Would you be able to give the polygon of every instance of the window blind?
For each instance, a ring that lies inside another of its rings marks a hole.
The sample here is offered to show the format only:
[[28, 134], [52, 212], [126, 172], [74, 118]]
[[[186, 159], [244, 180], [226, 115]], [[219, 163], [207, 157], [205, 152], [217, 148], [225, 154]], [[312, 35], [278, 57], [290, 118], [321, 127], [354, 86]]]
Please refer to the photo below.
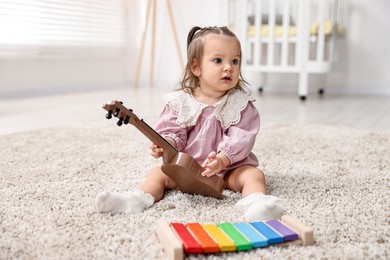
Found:
[[39, 56], [44, 55], [48, 56], [65, 55], [103, 55], [109, 53], [117, 53], [123, 51], [126, 40], [126, 0], [10, 0], [0, 0], [0, 56]]

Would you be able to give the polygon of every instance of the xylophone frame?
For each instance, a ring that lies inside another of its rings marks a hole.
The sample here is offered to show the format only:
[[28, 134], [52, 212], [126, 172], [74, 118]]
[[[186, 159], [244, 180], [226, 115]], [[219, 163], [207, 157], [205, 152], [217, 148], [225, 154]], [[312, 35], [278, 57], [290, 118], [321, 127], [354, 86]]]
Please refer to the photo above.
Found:
[[[169, 223], [164, 220], [160, 219], [157, 222], [157, 234], [165, 252], [170, 260], [180, 260], [184, 259], [185, 253], [181, 241], [171, 227]], [[306, 246], [313, 245], [315, 242], [313, 233], [313, 229], [303, 224], [299, 220], [291, 216], [286, 215], [282, 216], [280, 221], [286, 226], [288, 227], [298, 234], [299, 239], [293, 241], [285, 242], [273, 245], [271, 246], [276, 246], [299, 245]]]

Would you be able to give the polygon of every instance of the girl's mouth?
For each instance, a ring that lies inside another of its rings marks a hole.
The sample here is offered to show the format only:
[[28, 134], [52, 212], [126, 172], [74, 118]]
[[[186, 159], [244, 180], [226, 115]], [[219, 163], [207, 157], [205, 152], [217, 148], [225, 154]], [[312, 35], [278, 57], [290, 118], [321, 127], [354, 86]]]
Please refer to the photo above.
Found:
[[226, 76], [221, 79], [223, 80], [231, 80], [231, 77], [227, 76]]

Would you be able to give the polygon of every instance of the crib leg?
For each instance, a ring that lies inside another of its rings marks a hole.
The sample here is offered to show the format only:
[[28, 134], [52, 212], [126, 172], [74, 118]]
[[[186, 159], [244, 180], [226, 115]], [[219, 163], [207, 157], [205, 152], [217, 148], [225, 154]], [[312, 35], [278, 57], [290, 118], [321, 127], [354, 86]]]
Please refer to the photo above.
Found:
[[299, 96], [302, 101], [305, 101], [308, 93], [308, 73], [304, 71], [302, 73], [302, 70], [299, 74], [299, 87], [298, 92]]
[[267, 85], [268, 75], [267, 73], [259, 73], [260, 85], [258, 89], [258, 92], [261, 93], [263, 92], [264, 86], [266, 86]]

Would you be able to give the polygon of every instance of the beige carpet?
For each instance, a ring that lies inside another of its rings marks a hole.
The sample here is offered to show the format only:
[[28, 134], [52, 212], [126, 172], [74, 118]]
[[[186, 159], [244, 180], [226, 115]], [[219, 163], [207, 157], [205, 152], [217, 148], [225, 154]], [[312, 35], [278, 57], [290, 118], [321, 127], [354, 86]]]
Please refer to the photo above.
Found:
[[[78, 128], [48, 129], [0, 137], [0, 182], [0, 259], [164, 259], [165, 255], [156, 235], [155, 220], [162, 218], [168, 221], [211, 223], [243, 221], [242, 215], [234, 206], [240, 195], [225, 190], [223, 200], [190, 195], [175, 191], [168, 192], [165, 198], [143, 213], [134, 215], [97, 213], [94, 204], [95, 195], [102, 190], [127, 191], [141, 182], [147, 169], [160, 162], [149, 156], [148, 140], [132, 126], [118, 128], [110, 121]], [[262, 169], [266, 172], [270, 193], [286, 200], [287, 213], [296, 217], [314, 228], [317, 245], [309, 247], [275, 247], [236, 253], [190, 256], [189, 259], [320, 259], [348, 258], [353, 259], [390, 259], [390, 133], [365, 131], [339, 127], [316, 126], [268, 125], [261, 130], [254, 150], [260, 159]]]

